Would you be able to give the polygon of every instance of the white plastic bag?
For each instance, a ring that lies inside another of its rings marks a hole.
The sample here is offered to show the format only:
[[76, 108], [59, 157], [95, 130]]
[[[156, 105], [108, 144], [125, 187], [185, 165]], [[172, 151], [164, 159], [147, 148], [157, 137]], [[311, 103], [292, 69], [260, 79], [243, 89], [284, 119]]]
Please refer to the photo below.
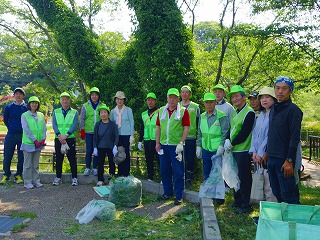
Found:
[[222, 174], [223, 178], [230, 188], [234, 188], [235, 192], [237, 192], [240, 188], [240, 180], [238, 176], [238, 169], [237, 165], [235, 161], [231, 150], [226, 150], [223, 155], [222, 166]]
[[[86, 206], [80, 210], [75, 218], [75, 219], [79, 221], [79, 224], [86, 224], [90, 222], [95, 217], [97, 217], [102, 220], [110, 221], [114, 219], [116, 211], [115, 206], [114, 204], [105, 200], [98, 200], [92, 199]], [[106, 219], [106, 216], [108, 216], [108, 219]]]

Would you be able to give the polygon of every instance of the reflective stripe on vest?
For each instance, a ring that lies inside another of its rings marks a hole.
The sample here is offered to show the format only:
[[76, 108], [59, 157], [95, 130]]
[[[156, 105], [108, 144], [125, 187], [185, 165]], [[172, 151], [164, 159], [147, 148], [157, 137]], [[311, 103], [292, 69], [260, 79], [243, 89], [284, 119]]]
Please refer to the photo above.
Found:
[[200, 128], [202, 136], [202, 148], [211, 152], [217, 151], [217, 150], [221, 144], [222, 137], [222, 132], [220, 123], [219, 119], [226, 116], [226, 114], [225, 113], [219, 110], [215, 110], [217, 111], [217, 115], [216, 120], [209, 128], [208, 125], [207, 119], [206, 112], [202, 113], [201, 116]]
[[142, 120], [144, 124], [144, 140], [156, 140], [156, 129], [157, 111], [159, 110], [154, 110], [156, 111], [151, 118], [149, 118], [148, 111], [148, 109], [141, 114]]
[[94, 127], [95, 123], [101, 120], [100, 116], [99, 115], [97, 109], [104, 103], [99, 102], [98, 106], [97, 106], [96, 110], [94, 110], [90, 102], [86, 102], [84, 105], [85, 109], [86, 109], [86, 113], [85, 124], [84, 126], [85, 132], [94, 132]]
[[[235, 111], [234, 111], [231, 124], [230, 135], [230, 139], [232, 143], [233, 140], [238, 134], [241, 130], [242, 128], [243, 122], [246, 116], [249, 112], [254, 112], [252, 108], [247, 104], [246, 105], [238, 114], [235, 109]], [[245, 141], [241, 143], [234, 146], [233, 147], [233, 152], [239, 152], [248, 151], [250, 148], [251, 143], [252, 131], [251, 132]]]
[[[76, 110], [71, 108], [71, 109], [67, 114], [65, 118], [62, 112], [62, 108], [59, 108], [54, 110], [57, 124], [58, 129], [60, 133], [60, 134], [65, 135], [71, 127], [73, 125], [75, 116], [76, 116]], [[75, 134], [73, 132], [72, 134], [67, 137], [69, 138], [75, 138]], [[57, 139], [57, 136], [56, 137]]]
[[[189, 130], [188, 137], [196, 137], [197, 124], [196, 120], [198, 112], [199, 105], [191, 101], [187, 109], [189, 109], [188, 110], [190, 117], [190, 125]], [[182, 106], [182, 101], [181, 104]]]
[[[43, 134], [43, 130], [45, 125], [44, 115], [40, 112], [37, 112], [37, 119], [38, 117], [37, 123], [34, 118], [34, 117], [29, 115], [29, 112], [22, 113], [25, 117], [28, 124], [29, 129], [35, 138], [40, 142], [42, 139]], [[22, 143], [26, 144], [27, 145], [34, 145], [34, 142], [29, 138], [24, 130], [23, 129]]]
[[[180, 119], [178, 120], [175, 119], [177, 109], [172, 114], [170, 118], [169, 119], [169, 114], [167, 111], [166, 115], [166, 119], [165, 120], [161, 120], [162, 112], [164, 111], [164, 107], [161, 107], [159, 111], [160, 123], [160, 143], [164, 145], [176, 145], [180, 142], [182, 135], [183, 131], [182, 120], [184, 114], [185, 108], [181, 106], [180, 109]], [[167, 109], [165, 110], [168, 111]]]

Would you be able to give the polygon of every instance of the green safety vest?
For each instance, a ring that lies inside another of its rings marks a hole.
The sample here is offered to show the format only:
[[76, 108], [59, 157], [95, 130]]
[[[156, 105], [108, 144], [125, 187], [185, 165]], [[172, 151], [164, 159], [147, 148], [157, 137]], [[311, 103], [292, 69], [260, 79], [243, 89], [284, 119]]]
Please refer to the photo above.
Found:
[[180, 109], [180, 119], [178, 120], [175, 119], [177, 109], [172, 114], [170, 118], [168, 112], [166, 115], [166, 119], [162, 120], [161, 119], [162, 114], [165, 108], [166, 107], [161, 107], [159, 111], [160, 125], [160, 143], [164, 145], [175, 145], [179, 144], [180, 141], [182, 136], [183, 131], [182, 120], [184, 114], [185, 108], [181, 106]]
[[[246, 116], [249, 112], [254, 112], [252, 108], [247, 104], [246, 105], [238, 114], [235, 109], [232, 118], [230, 132], [230, 137], [231, 143], [233, 140], [238, 134], [241, 130], [242, 128], [243, 122]], [[250, 148], [251, 144], [252, 132], [251, 132], [245, 141], [237, 145], [233, 146], [233, 152], [239, 152], [248, 151]]]
[[[71, 108], [71, 109], [67, 114], [65, 118], [62, 112], [62, 108], [59, 108], [54, 110], [55, 115], [58, 129], [61, 134], [63, 135], [67, 134], [68, 130], [70, 129], [73, 124], [75, 116], [76, 116], [76, 110]], [[75, 134], [73, 132], [72, 134], [67, 137], [69, 138], [75, 138]], [[57, 136], [56, 137], [57, 139]]]
[[86, 109], [86, 113], [85, 124], [84, 126], [85, 132], [94, 132], [94, 129], [95, 123], [101, 120], [100, 115], [99, 116], [97, 109], [101, 106], [105, 104], [101, 103], [100, 101], [96, 109], [97, 110], [94, 110], [90, 102], [86, 102], [84, 105], [85, 109]]
[[[25, 117], [28, 124], [29, 128], [31, 132], [34, 136], [39, 142], [42, 140], [43, 135], [43, 131], [45, 124], [44, 116], [41, 112], [37, 112], [38, 119], [37, 122], [35, 121], [34, 117], [30, 116], [28, 112], [23, 113], [23, 114]], [[29, 138], [24, 130], [23, 129], [22, 143], [23, 143], [27, 145], [34, 145], [34, 142]]]
[[[188, 137], [196, 137], [197, 123], [197, 121], [196, 121], [199, 105], [191, 101], [187, 109], [189, 109], [188, 110], [190, 117], [190, 125], [189, 130]], [[182, 101], [180, 104], [182, 105]]]
[[142, 120], [144, 124], [144, 140], [156, 140], [156, 127], [157, 113], [159, 110], [157, 109], [151, 118], [150, 118], [148, 114], [148, 110], [145, 111], [141, 114]]
[[202, 136], [202, 148], [211, 152], [217, 151], [217, 150], [221, 144], [222, 138], [222, 132], [220, 122], [220, 118], [225, 117], [227, 117], [225, 113], [219, 110], [215, 110], [217, 111], [217, 117], [215, 122], [209, 128], [208, 125], [207, 119], [206, 112], [202, 113], [201, 116], [200, 128]]

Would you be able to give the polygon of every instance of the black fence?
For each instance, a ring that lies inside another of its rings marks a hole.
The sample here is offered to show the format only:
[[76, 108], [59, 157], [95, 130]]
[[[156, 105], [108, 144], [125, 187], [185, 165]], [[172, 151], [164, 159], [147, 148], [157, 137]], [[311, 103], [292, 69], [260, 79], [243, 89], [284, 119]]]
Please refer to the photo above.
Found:
[[316, 159], [320, 159], [319, 153], [320, 141], [320, 136], [317, 136], [309, 135], [309, 161]]

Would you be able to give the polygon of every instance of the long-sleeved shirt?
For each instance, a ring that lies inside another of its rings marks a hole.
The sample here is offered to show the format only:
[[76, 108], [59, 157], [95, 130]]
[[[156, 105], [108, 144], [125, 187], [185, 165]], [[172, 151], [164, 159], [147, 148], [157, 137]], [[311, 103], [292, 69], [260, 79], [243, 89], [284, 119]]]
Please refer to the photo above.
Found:
[[110, 120], [106, 123], [104, 123], [100, 120], [101, 121], [97, 122], [94, 128], [93, 147], [96, 148], [96, 147], [101, 148], [107, 148], [111, 149], [116, 145], [118, 145], [119, 139], [118, 128], [117, 124], [116, 124]]
[[[227, 137], [228, 132], [230, 127], [229, 121], [227, 116], [220, 118], [219, 123], [220, 121], [221, 133], [221, 146], [224, 146], [225, 140]], [[211, 115], [208, 115], [207, 111], [206, 114], [206, 118], [208, 125], [209, 129], [210, 128], [217, 118], [217, 110], [215, 109]], [[198, 129], [198, 135], [196, 143], [197, 148], [198, 147], [202, 147], [202, 133], [200, 128], [201, 122], [201, 117], [199, 118]]]
[[[70, 135], [75, 132], [78, 126], [78, 113], [76, 110], [76, 112], [73, 123], [69, 130], [68, 130], [67, 134]], [[52, 126], [54, 131], [57, 136], [61, 133], [60, 132], [58, 128], [56, 119], [54, 110], [53, 112], [52, 119]], [[67, 114], [71, 109], [70, 107], [66, 110], [65, 111], [62, 107], [62, 112], [65, 118]]]
[[[121, 120], [121, 126], [119, 129], [118, 127], [119, 135], [125, 136], [126, 135], [134, 136], [134, 122], [132, 110], [130, 107], [125, 106], [124, 112], [122, 113]], [[110, 115], [110, 120], [116, 123], [116, 122], [118, 115], [116, 112], [115, 108], [111, 110]]]
[[[140, 119], [140, 123], [141, 125], [139, 133], [139, 142], [142, 142], [144, 135], [144, 123], [141, 117]], [[148, 109], [148, 116], [149, 116], [153, 113], [159, 108], [155, 107], [154, 108]], [[156, 112], [155, 114], [157, 114]]]
[[227, 115], [229, 122], [230, 125], [231, 123], [231, 122], [234, 110], [233, 106], [229, 103], [223, 98], [219, 103], [218, 101], [215, 108], [223, 112]]
[[3, 115], [4, 122], [6, 126], [8, 129], [8, 134], [22, 134], [21, 116], [24, 112], [28, 111], [27, 106], [27, 105], [24, 101], [20, 104], [15, 103], [17, 102], [13, 102], [7, 105], [4, 110]]
[[[87, 116], [85, 104], [84, 104], [81, 109], [80, 114], [80, 122], [79, 127], [80, 129], [84, 129], [85, 127], [86, 116]], [[101, 102], [99, 101], [95, 104], [90, 100], [89, 99], [88, 103], [91, 104], [91, 105], [94, 110], [96, 110], [98, 106]], [[97, 122], [95, 118], [95, 122], [92, 124], [95, 124]], [[92, 134], [93, 134], [93, 132], [89, 132]], [[98, 113], [99, 112], [95, 113], [98, 114]]]

